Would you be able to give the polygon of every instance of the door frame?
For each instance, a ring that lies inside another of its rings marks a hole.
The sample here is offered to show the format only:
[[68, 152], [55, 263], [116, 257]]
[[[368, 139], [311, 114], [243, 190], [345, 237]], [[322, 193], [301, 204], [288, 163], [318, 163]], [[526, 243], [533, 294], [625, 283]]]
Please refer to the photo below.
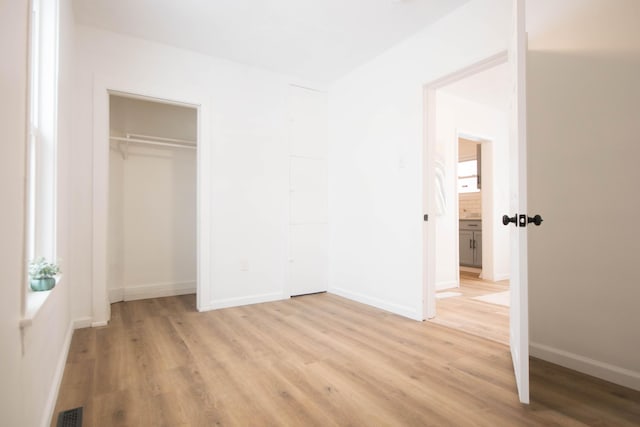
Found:
[[109, 158], [109, 98], [111, 94], [169, 104], [195, 108], [197, 112], [197, 178], [197, 205], [196, 209], [197, 263], [196, 284], [197, 308], [200, 312], [209, 304], [211, 289], [210, 249], [211, 245], [211, 194], [212, 190], [211, 175], [211, 122], [212, 112], [210, 99], [199, 91], [186, 88], [172, 89], [171, 85], [154, 85], [142, 80], [125, 78], [121, 80], [95, 74], [93, 85], [93, 122], [92, 145], [93, 152], [92, 241], [91, 327], [106, 325], [110, 319], [110, 308], [107, 285], [108, 260], [107, 256], [108, 230]]
[[[436, 91], [445, 86], [496, 66], [508, 62], [508, 50], [504, 50], [475, 62], [423, 85], [423, 113], [424, 133], [422, 168], [423, 191], [422, 196], [423, 213], [433, 215], [436, 211], [434, 191], [436, 191], [435, 166], [436, 131]], [[422, 254], [423, 310], [422, 319], [428, 319], [434, 318], [436, 314], [436, 287], [435, 270], [436, 260], [435, 221], [423, 221]]]

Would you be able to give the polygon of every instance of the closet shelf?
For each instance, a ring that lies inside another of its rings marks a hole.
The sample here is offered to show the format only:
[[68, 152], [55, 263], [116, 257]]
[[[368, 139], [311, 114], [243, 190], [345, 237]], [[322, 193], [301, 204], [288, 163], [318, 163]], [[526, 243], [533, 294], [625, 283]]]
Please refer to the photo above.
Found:
[[195, 141], [181, 139], [167, 138], [141, 134], [128, 133], [125, 137], [120, 137], [110, 136], [109, 140], [118, 141], [118, 147], [124, 159], [126, 158], [127, 151], [122, 148], [123, 142], [127, 148], [130, 143], [177, 148], [192, 149], [196, 149], [197, 146]]

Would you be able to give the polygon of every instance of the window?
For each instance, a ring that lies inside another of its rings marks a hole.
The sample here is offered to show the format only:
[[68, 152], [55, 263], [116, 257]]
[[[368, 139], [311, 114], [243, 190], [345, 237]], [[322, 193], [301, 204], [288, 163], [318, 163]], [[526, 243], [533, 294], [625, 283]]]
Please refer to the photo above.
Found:
[[51, 261], [56, 261], [56, 181], [57, 95], [58, 41], [57, 32], [58, 2], [49, 0], [31, 0], [29, 68], [29, 122], [28, 145], [28, 182], [27, 191], [28, 195], [27, 224], [27, 256], [29, 260], [44, 257]]
[[470, 160], [466, 161], [462, 161], [458, 163], [458, 193], [466, 193], [479, 192], [480, 190], [478, 186], [478, 164], [477, 160]]

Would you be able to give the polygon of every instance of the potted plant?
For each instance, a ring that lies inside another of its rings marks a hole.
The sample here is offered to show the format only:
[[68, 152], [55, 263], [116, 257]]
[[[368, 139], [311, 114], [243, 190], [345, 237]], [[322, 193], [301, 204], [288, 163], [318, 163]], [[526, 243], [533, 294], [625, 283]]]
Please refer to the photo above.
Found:
[[29, 266], [30, 286], [33, 291], [46, 291], [52, 289], [55, 285], [55, 276], [61, 271], [57, 264], [48, 262], [45, 258], [41, 257], [30, 262]]

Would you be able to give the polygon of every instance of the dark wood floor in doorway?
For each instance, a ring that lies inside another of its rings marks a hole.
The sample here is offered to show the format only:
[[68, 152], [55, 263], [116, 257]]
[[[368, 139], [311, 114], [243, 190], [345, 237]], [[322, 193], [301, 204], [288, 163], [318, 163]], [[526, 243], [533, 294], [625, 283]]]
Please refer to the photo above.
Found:
[[110, 326], [75, 331], [55, 412], [83, 405], [86, 426], [344, 426], [499, 426], [638, 425], [640, 421], [640, 393], [635, 392], [533, 359], [531, 381], [532, 405], [519, 404], [507, 346], [429, 322], [417, 322], [326, 293], [280, 301], [197, 314], [194, 295], [113, 304]]

